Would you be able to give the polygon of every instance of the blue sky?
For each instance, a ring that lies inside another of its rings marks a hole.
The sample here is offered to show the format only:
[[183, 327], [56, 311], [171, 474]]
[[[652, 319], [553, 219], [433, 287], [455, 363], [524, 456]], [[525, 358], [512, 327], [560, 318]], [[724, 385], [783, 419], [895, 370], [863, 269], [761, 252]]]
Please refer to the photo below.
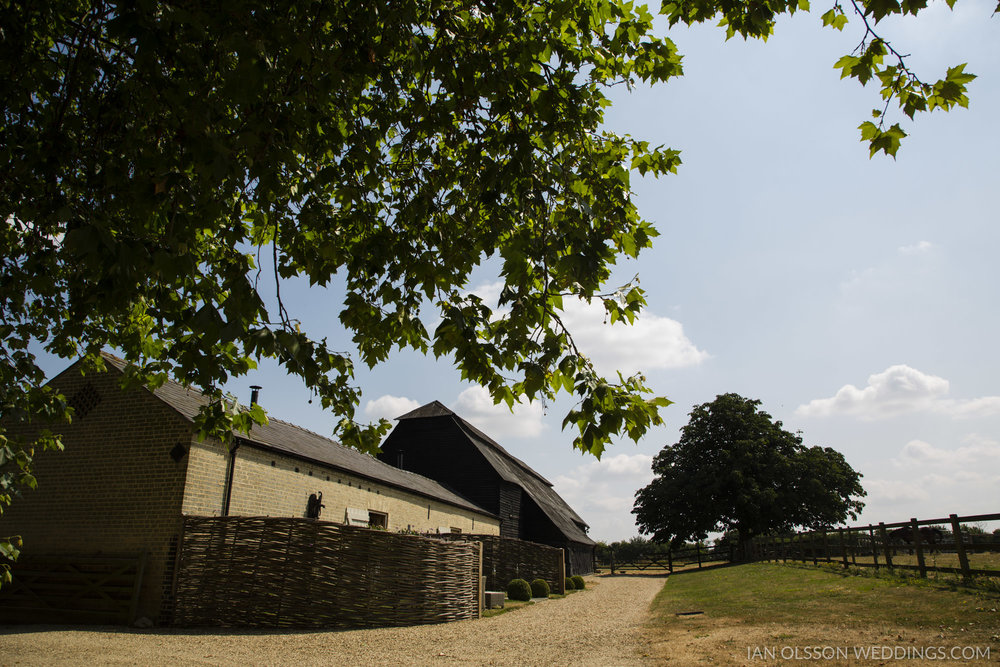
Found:
[[[607, 127], [683, 151], [680, 173], [657, 180], [634, 178], [639, 210], [662, 234], [638, 260], [620, 266], [614, 280], [624, 283], [638, 273], [650, 306], [633, 328], [601, 326], [601, 314], [575, 307], [568, 316], [579, 343], [603, 369], [644, 370], [654, 391], [677, 402], [662, 412], [667, 423], [636, 444], [625, 440], [609, 448], [600, 463], [571, 449], [572, 434], [558, 427], [572, 400], [520, 407], [512, 414], [491, 404], [481, 389], [463, 383], [449, 362], [402, 352], [372, 371], [359, 369], [362, 417], [393, 417], [437, 399], [474, 423], [547, 478], [591, 526], [591, 537], [610, 542], [637, 534], [630, 511], [635, 491], [651, 481], [650, 460], [663, 446], [675, 443], [692, 407], [729, 391], [755, 398], [790, 430], [802, 429], [806, 444], [835, 447], [861, 473], [868, 495], [863, 521], [891, 521], [1000, 511], [1000, 261], [998, 212], [1000, 165], [1000, 50], [996, 46], [998, 22], [986, 0], [960, 0], [953, 12], [938, 0], [918, 19], [889, 24], [883, 33], [928, 80], [939, 78], [947, 66], [964, 62], [979, 78], [970, 85], [971, 108], [927, 115], [903, 126], [910, 133], [896, 159], [869, 156], [856, 128], [879, 102], [878, 91], [841, 79], [832, 64], [862, 38], [854, 22], [841, 33], [822, 28], [818, 11], [782, 19], [768, 43], [729, 40], [714, 26], [669, 31], [684, 55], [685, 77], [652, 89], [615, 90]], [[226, 389], [246, 400], [251, 384], [264, 385], [260, 400], [271, 415], [329, 435], [337, 418], [320, 410], [300, 383], [268, 363]], [[349, 349], [335, 318], [343, 295], [335, 290], [311, 290], [294, 281], [281, 288], [290, 312], [316, 337], [329, 336], [339, 349]], [[495, 289], [496, 272], [486, 265], [468, 287], [484, 295]], [[53, 359], [48, 367], [54, 374], [66, 364]]]

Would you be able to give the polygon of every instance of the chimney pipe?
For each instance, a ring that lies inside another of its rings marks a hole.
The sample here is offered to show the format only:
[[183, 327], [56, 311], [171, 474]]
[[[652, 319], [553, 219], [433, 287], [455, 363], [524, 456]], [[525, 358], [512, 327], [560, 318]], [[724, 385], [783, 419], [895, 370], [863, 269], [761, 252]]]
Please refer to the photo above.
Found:
[[253, 405], [258, 403], [259, 393], [262, 387], [258, 385], [253, 385], [249, 388], [252, 390], [251, 397], [250, 406], [252, 407]]

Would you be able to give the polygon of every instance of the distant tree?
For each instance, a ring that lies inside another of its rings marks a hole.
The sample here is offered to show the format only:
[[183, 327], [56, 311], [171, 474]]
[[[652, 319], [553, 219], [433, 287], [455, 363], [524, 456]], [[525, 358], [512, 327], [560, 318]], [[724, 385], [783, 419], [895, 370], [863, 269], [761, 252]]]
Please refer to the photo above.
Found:
[[851, 468], [840, 453], [830, 448], [805, 447], [800, 436], [787, 431], [767, 413], [757, 409], [761, 402], [730, 393], [694, 408], [677, 444], [665, 447], [653, 461], [654, 481], [637, 492], [633, 511], [641, 534], [651, 534], [656, 541], [705, 539], [710, 532], [735, 532], [741, 545], [754, 536], [795, 527], [816, 528], [842, 523], [847, 517], [856, 518], [864, 504], [859, 499], [866, 495], [860, 483], [861, 475]]

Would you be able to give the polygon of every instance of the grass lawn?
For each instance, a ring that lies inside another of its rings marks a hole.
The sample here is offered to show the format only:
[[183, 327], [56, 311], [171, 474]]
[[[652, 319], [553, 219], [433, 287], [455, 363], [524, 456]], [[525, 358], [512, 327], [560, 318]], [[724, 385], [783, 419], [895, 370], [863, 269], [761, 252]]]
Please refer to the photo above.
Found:
[[[758, 563], [673, 574], [652, 604], [656, 637], [655, 658], [667, 664], [761, 664], [821, 658], [822, 664], [966, 664], [964, 657], [979, 655], [979, 662], [1000, 662], [1000, 595], [989, 592], [956, 591], [925, 585], [910, 585], [895, 579], [848, 575], [816, 567]], [[876, 646], [875, 659], [864, 660], [863, 655]]]

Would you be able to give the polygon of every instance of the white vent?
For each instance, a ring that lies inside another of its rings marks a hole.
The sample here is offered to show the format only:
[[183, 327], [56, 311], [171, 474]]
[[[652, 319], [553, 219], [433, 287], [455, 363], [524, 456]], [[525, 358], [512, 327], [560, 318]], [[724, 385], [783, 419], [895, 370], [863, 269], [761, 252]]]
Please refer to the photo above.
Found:
[[367, 509], [346, 508], [346, 524], [350, 526], [354, 526], [369, 527], [369, 513]]

